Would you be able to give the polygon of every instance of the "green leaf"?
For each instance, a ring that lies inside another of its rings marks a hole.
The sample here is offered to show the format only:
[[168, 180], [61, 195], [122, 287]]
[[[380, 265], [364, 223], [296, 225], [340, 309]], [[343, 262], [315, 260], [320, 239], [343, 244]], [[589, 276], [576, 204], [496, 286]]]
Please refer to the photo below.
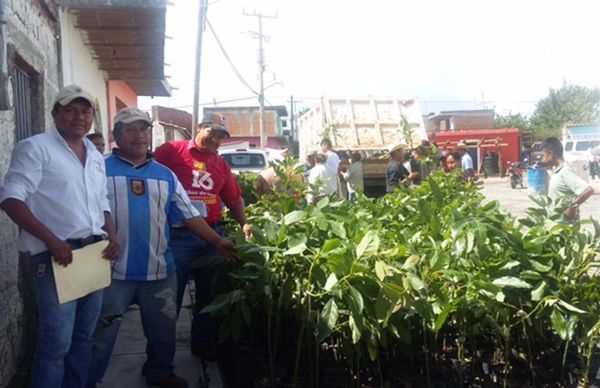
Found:
[[318, 201], [316, 205], [315, 205], [318, 209], [322, 209], [326, 207], [330, 202], [329, 197], [325, 196], [327, 197], [325, 197]]
[[356, 249], [357, 254], [357, 258], [364, 258], [362, 257], [368, 258], [376, 254], [379, 247], [380, 240], [378, 234], [374, 231], [370, 229], [363, 237]]
[[346, 239], [347, 237], [346, 231], [343, 224], [341, 222], [333, 221], [329, 221], [329, 224], [332, 232], [337, 236], [342, 239]]
[[501, 291], [500, 291], [496, 294], [495, 299], [495, 300], [501, 303], [503, 303], [505, 299], [505, 294]]
[[559, 300], [558, 303], [561, 306], [565, 308], [565, 309], [575, 313], [584, 314], [587, 312], [574, 306], [562, 300]]
[[329, 292], [338, 282], [338, 279], [335, 273], [331, 273], [328, 278], [324, 287], [325, 290]]
[[338, 316], [338, 307], [334, 299], [332, 297], [325, 305], [320, 313], [320, 317], [318, 331], [318, 337], [317, 335], [318, 342], [321, 342], [330, 336], [337, 322]]
[[321, 250], [322, 253], [328, 253], [335, 250], [342, 245], [342, 241], [338, 239], [329, 239], [331, 240], [326, 240], [324, 244], [322, 245]]
[[425, 283], [424, 283], [422, 279], [413, 273], [407, 273], [407, 277], [410, 283], [412, 288], [416, 291], [420, 293], [425, 293], [427, 292], [427, 288]]
[[528, 283], [518, 278], [509, 276], [504, 276], [506, 277], [501, 277], [494, 280], [492, 283], [493, 284], [500, 287], [504, 287], [525, 288], [531, 288], [532, 286]]
[[350, 290], [349, 299], [349, 304], [351, 308], [351, 310], [357, 314], [361, 314], [363, 312], [364, 306], [364, 302], [362, 294], [355, 288], [351, 286], [349, 286], [349, 292]]
[[384, 279], [388, 276], [392, 276], [393, 272], [389, 266], [384, 262], [379, 260], [375, 262], [375, 272], [377, 277], [380, 281], [384, 281]]
[[298, 222], [306, 218], [307, 213], [304, 211], [300, 210], [296, 210], [289, 213], [284, 216], [284, 224], [287, 225], [293, 224]]
[[531, 299], [536, 302], [540, 300], [543, 296], [547, 285], [546, 281], [542, 281], [535, 289], [531, 291]]
[[537, 271], [541, 273], [545, 273], [550, 271], [553, 267], [553, 264], [551, 260], [546, 264], [543, 263], [539, 261], [531, 259], [529, 259], [529, 261], [533, 268]]
[[440, 314], [437, 316], [435, 321], [434, 328], [435, 333], [438, 333], [439, 331], [443, 326], [446, 321], [449, 314], [452, 310], [454, 306], [454, 303], [449, 303], [444, 306], [444, 307]]
[[518, 266], [521, 264], [519, 261], [509, 261], [500, 268], [500, 270], [508, 270]]
[[301, 244], [305, 244], [307, 242], [307, 238], [306, 234], [300, 233], [296, 233], [289, 237], [288, 242], [288, 248], [292, 248]]
[[413, 254], [407, 258], [402, 267], [402, 269], [407, 270], [409, 270], [413, 268], [420, 260], [420, 255]]
[[352, 336], [352, 342], [353, 344], [357, 344], [360, 340], [361, 336], [361, 331], [355, 321], [352, 315], [349, 318], [348, 323], [351, 330]]
[[326, 231], [328, 228], [328, 224], [327, 219], [324, 214], [320, 213], [317, 214], [315, 221], [317, 226], [319, 230]]
[[295, 255], [302, 254], [307, 248], [306, 244], [304, 243], [303, 243], [289, 249], [282, 253], [285, 256], [291, 255]]
[[567, 332], [564, 318], [560, 312], [555, 308], [552, 312], [550, 317], [551, 319], [552, 324], [559, 337], [565, 341], [567, 340]]

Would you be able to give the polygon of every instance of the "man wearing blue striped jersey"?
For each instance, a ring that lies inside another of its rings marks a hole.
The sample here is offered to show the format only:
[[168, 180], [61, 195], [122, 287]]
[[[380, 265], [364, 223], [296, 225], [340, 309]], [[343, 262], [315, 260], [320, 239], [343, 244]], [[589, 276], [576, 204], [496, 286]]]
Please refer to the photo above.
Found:
[[173, 361], [175, 350], [176, 303], [177, 281], [172, 253], [168, 246], [170, 224], [181, 223], [201, 238], [211, 242], [226, 259], [234, 260], [235, 250], [233, 243], [214, 232], [203, 219], [201, 212], [192, 205], [185, 191], [172, 171], [152, 159], [149, 153], [151, 120], [146, 113], [136, 108], [126, 108], [115, 115], [113, 134], [118, 146], [106, 160], [108, 194], [116, 236], [122, 248], [121, 254], [113, 265], [112, 283], [104, 292], [102, 311], [94, 334], [93, 361], [88, 380], [88, 386], [93, 386], [101, 380], [106, 370], [121, 321], [129, 305], [136, 301], [140, 307], [143, 328], [147, 339], [147, 358], [142, 371], [149, 385], [175, 388], [187, 386], [187, 382], [173, 372]]

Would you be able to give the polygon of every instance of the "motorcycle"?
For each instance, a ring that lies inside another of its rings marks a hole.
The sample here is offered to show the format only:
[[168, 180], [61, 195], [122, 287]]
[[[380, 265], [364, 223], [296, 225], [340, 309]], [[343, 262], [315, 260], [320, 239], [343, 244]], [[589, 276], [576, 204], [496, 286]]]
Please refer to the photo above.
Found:
[[524, 189], [523, 180], [523, 172], [527, 169], [526, 162], [509, 162], [509, 167], [507, 170], [507, 174], [509, 174], [511, 187], [512, 189], [516, 189], [517, 185]]

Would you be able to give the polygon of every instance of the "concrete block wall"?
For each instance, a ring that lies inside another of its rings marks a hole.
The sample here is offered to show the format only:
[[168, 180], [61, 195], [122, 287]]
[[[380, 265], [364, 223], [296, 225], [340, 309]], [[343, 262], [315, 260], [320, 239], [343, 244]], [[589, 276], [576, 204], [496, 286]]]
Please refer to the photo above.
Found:
[[[233, 112], [225, 111], [221, 113], [225, 116], [225, 120], [232, 136], [260, 136], [260, 127], [258, 110], [241, 110], [237, 112]], [[265, 110], [264, 117], [265, 122], [264, 124], [267, 136], [278, 136], [278, 128], [277, 113], [273, 111]]]
[[[56, 12], [46, 1], [0, 0], [2, 22], [1, 26], [0, 73], [10, 76], [14, 75], [14, 62], [17, 57], [36, 75], [37, 89], [34, 96], [36, 104], [32, 107], [32, 111], [35, 132], [43, 132], [52, 122], [50, 112], [50, 105], [59, 87], [58, 52], [58, 26], [55, 18]], [[30, 365], [30, 359], [35, 337], [35, 307], [27, 285], [27, 258], [20, 259], [16, 244], [18, 229], [6, 215], [0, 211], [0, 296], [0, 376], [0, 387], [20, 387], [25, 385]], [[11, 153], [15, 143], [15, 118], [14, 109], [0, 110], [0, 181], [4, 179], [9, 163]]]

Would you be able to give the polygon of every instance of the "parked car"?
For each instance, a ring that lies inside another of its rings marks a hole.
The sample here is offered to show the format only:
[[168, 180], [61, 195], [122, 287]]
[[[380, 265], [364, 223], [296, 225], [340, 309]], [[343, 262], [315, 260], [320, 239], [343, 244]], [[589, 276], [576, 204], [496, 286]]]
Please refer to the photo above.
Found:
[[266, 151], [259, 149], [235, 148], [225, 148], [219, 150], [219, 154], [225, 159], [234, 174], [237, 174], [244, 171], [250, 171], [259, 173], [268, 167], [268, 154]]

